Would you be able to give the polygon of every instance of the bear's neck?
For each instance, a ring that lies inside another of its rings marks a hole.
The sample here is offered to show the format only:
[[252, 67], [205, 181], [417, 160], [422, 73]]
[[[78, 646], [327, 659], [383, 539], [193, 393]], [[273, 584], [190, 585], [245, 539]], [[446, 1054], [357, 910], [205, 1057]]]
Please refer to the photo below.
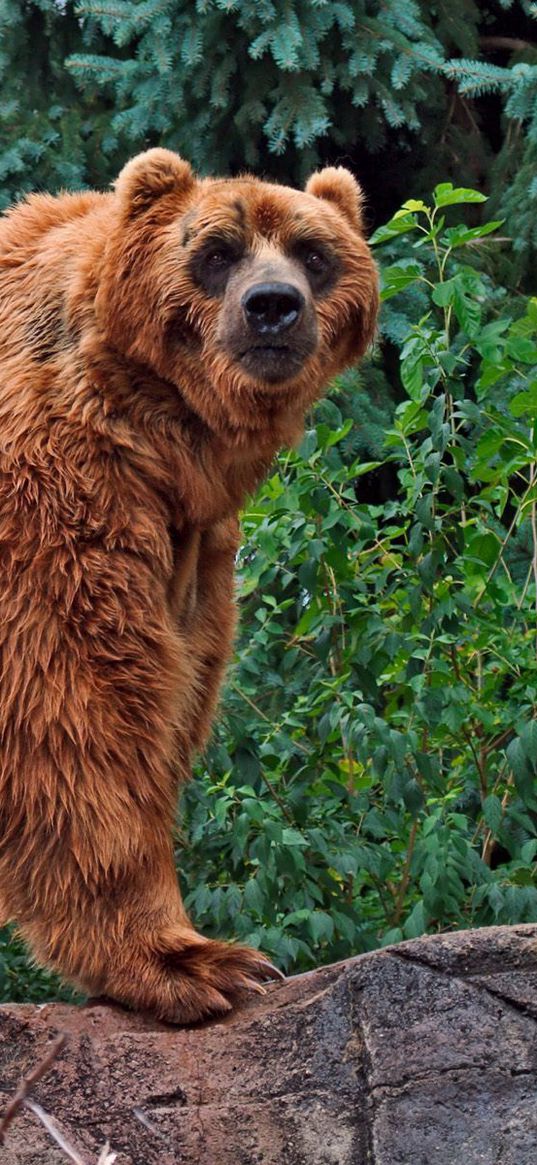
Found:
[[195, 413], [175, 386], [158, 377], [141, 365], [123, 361], [114, 374], [110, 375], [110, 362], [94, 365], [88, 390], [93, 410], [121, 458], [165, 500], [170, 512], [170, 520], [179, 530], [183, 524], [205, 527], [240, 510], [265, 476], [279, 448], [296, 440], [300, 433], [302, 423], [294, 417], [286, 426], [279, 417], [253, 432], [226, 424], [223, 419], [216, 430]]

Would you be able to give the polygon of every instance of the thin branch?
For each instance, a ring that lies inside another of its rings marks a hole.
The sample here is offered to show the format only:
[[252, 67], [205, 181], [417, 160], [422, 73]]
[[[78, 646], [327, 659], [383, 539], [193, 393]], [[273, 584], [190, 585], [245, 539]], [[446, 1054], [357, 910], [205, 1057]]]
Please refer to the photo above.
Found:
[[[496, 842], [496, 839], [491, 829], [487, 828], [484, 836], [482, 848], [482, 859], [485, 864], [490, 867], [492, 856]], [[499, 829], [501, 828], [510, 795], [510, 789], [514, 783], [514, 775], [511, 769], [508, 776], [505, 789], [501, 803], [501, 816]], [[505, 762], [501, 769], [494, 788], [505, 771], [506, 764]]]
[[517, 610], [520, 611], [524, 603], [529, 586], [532, 578], [533, 572], [533, 560], [529, 566], [524, 585], [519, 599], [517, 603]]
[[533, 486], [533, 482], [531, 476], [528, 485], [521, 499], [508, 529], [500, 544], [498, 557], [489, 571], [484, 585], [474, 604], [474, 610], [476, 610], [487, 590], [489, 584], [496, 572], [502, 560], [503, 552], [515, 528], [520, 513]]
[[106, 1142], [102, 1149], [97, 1162], [97, 1165], [112, 1165], [116, 1161], [117, 1155], [116, 1153], [110, 1151], [109, 1142]]
[[498, 751], [512, 736], [515, 730], [513, 726], [511, 726], [502, 731], [499, 735], [484, 745], [484, 751], [487, 755]]
[[[266, 722], [272, 725], [275, 730], [281, 726], [273, 723], [273, 721], [234, 681], [229, 686]], [[297, 739], [293, 737], [293, 744], [309, 757], [311, 751]]]
[[405, 896], [410, 878], [410, 868], [414, 850], [418, 827], [418, 820], [417, 816], [414, 820], [410, 831], [406, 857], [402, 877], [398, 889], [396, 903], [392, 919], [392, 925], [396, 927], [399, 923], [403, 909]]
[[134, 1106], [132, 1110], [133, 1114], [138, 1121], [154, 1135], [164, 1140], [166, 1140], [162, 1132], [157, 1126], [156, 1124], [149, 1119], [140, 1106]]
[[283, 815], [290, 824], [296, 829], [296, 822], [288, 810], [285, 804], [273, 786], [271, 782], [264, 772], [261, 766], [259, 772], [261, 778], [264, 782], [274, 800], [278, 805]]
[[481, 797], [482, 802], [488, 796], [488, 779], [486, 765], [487, 750], [483, 749], [477, 750], [474, 744], [469, 731], [465, 728], [461, 726], [461, 732], [469, 747], [472, 753], [479, 778]]
[[500, 50], [504, 49], [511, 52], [524, 52], [530, 50], [534, 52], [537, 51], [537, 44], [523, 39], [506, 36], [485, 36], [479, 38], [480, 47], [495, 50]]
[[[86, 1161], [68, 1141], [52, 1117], [29, 1095], [33, 1087], [49, 1070], [67, 1042], [67, 1033], [63, 1032], [56, 1040], [45, 1057], [21, 1080], [0, 1121], [0, 1145], [5, 1144], [5, 1135], [11, 1124], [22, 1108], [28, 1109], [42, 1124], [51, 1138], [74, 1165], [87, 1165]], [[118, 1154], [111, 1152], [107, 1141], [98, 1158], [97, 1165], [113, 1165]]]
[[235, 683], [233, 682], [229, 685], [262, 719], [270, 724], [273, 724], [272, 719]]
[[47, 1073], [67, 1042], [67, 1033], [62, 1033], [54, 1043], [47, 1054], [26, 1077], [21, 1080], [13, 1096], [7, 1105], [0, 1123], [0, 1145], [4, 1145], [6, 1132], [17, 1114], [25, 1103], [33, 1086]]

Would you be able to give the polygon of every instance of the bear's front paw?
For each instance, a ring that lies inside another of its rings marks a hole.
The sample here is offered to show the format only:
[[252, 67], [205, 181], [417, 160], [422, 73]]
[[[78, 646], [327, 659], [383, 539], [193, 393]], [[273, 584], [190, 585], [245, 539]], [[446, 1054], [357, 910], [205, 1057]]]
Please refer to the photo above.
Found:
[[148, 961], [147, 950], [132, 951], [128, 973], [126, 967], [107, 984], [106, 994], [137, 1010], [149, 1011], [168, 1022], [187, 1024], [230, 1011], [237, 1002], [249, 992], [264, 994], [265, 984], [285, 977], [261, 952], [246, 947], [207, 939], [192, 930], [186, 934], [182, 929], [171, 928], [159, 936]]
[[228, 1012], [238, 1000], [248, 992], [265, 993], [264, 984], [276, 980], [281, 980], [285, 977], [261, 952], [242, 946], [204, 939], [196, 934], [195, 942], [177, 950], [168, 951], [162, 955], [164, 965], [169, 974], [175, 997], [171, 1003], [165, 1002], [159, 1013], [160, 1017], [180, 1023], [191, 1022], [216, 1014]]

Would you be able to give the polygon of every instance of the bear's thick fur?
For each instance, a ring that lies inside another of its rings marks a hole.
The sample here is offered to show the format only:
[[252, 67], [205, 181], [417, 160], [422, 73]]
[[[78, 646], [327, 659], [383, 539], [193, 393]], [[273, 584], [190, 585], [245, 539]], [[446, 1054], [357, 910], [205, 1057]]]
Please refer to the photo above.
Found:
[[4, 919], [15, 919], [37, 958], [93, 994], [106, 995], [180, 1023], [227, 1010], [238, 995], [277, 974], [261, 953], [197, 935], [183, 907], [175, 874], [171, 841], [178, 780], [188, 774], [191, 756], [207, 739], [234, 630], [233, 578], [240, 506], [265, 473], [278, 446], [296, 441], [308, 407], [332, 375], [362, 354], [374, 331], [378, 297], [375, 269], [362, 233], [359, 186], [343, 168], [315, 173], [303, 193], [248, 177], [231, 180], [197, 180], [187, 162], [167, 150], [154, 149], [131, 160], [110, 192], [29, 197], [0, 221], [0, 732], [0, 891]]

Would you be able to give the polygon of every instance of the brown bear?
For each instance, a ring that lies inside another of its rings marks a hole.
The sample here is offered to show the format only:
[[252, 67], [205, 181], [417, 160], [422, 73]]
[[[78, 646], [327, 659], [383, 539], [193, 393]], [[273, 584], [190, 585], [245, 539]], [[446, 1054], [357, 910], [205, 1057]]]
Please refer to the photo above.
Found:
[[234, 631], [233, 579], [240, 506], [266, 472], [278, 447], [297, 441], [306, 410], [334, 374], [361, 355], [373, 335], [378, 301], [376, 271], [362, 232], [360, 188], [347, 170], [328, 168], [313, 175], [303, 193], [248, 176], [225, 180], [199, 179], [178, 155], [154, 148], [127, 163], [111, 192], [31, 196], [0, 220], [0, 676], [0, 891], [3, 919], [14, 919], [36, 957], [82, 988], [181, 1023], [228, 1010], [240, 994], [279, 974], [260, 952], [199, 936], [184, 910], [174, 868], [172, 836], [177, 787], [209, 733]]

